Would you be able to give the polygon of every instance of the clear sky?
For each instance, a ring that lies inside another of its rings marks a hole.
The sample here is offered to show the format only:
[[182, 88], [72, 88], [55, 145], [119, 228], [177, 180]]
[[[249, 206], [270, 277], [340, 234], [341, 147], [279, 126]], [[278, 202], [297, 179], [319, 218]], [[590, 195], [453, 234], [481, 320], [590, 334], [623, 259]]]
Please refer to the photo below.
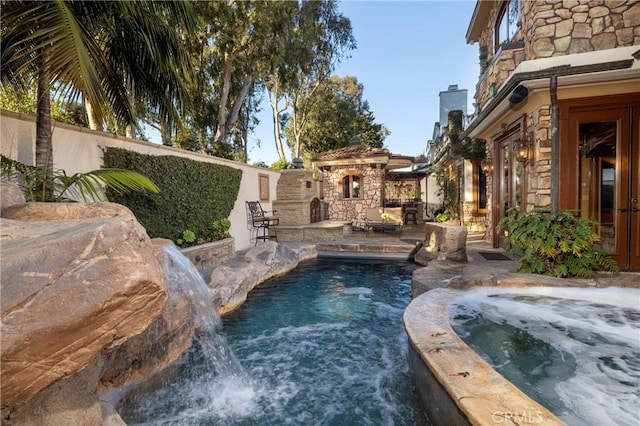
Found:
[[[424, 153], [427, 141], [432, 137], [434, 123], [439, 120], [439, 92], [447, 90], [449, 85], [456, 84], [462, 89], [468, 89], [468, 114], [473, 112], [472, 102], [479, 73], [478, 46], [466, 44], [465, 36], [476, 2], [475, 0], [367, 1], [348, 0], [339, 2], [339, 9], [351, 22], [358, 49], [351, 51], [351, 57], [343, 60], [335, 74], [341, 77], [355, 76], [364, 87], [364, 99], [368, 101], [377, 123], [385, 125], [392, 133], [385, 139], [385, 147], [395, 154], [414, 156]], [[259, 117], [261, 122], [253, 135], [249, 136], [249, 163], [264, 161], [268, 166], [278, 159], [273, 138], [270, 107], [265, 101]], [[291, 160], [289, 151], [286, 157]], [[259, 139], [261, 147], [256, 146]]]

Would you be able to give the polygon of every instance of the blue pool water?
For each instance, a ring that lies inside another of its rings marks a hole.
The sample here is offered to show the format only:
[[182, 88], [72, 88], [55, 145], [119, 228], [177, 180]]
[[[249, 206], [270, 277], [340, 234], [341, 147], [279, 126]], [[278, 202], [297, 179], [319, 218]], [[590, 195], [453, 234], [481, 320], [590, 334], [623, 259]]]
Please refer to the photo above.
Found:
[[305, 262], [291, 273], [265, 283], [255, 289], [240, 310], [223, 320], [223, 330], [230, 348], [241, 364], [241, 370], [230, 375], [217, 372], [201, 349], [207, 345], [196, 342], [191, 349], [176, 365], [125, 398], [118, 409], [128, 424], [277, 425], [427, 425], [412, 386], [408, 371], [406, 335], [403, 328], [402, 315], [411, 298], [411, 276], [414, 266], [406, 262], [369, 260], [355, 262], [322, 258], [315, 261]]

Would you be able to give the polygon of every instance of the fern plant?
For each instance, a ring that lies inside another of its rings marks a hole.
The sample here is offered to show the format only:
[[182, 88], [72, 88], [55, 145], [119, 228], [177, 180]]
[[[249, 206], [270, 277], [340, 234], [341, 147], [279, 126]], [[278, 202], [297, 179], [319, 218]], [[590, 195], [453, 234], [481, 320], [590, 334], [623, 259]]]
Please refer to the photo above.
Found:
[[592, 219], [588, 219], [575, 216], [573, 211], [569, 210], [553, 212], [543, 209], [535, 209], [531, 212], [523, 213], [515, 209], [510, 209], [507, 216], [501, 219], [497, 226], [499, 232], [505, 231], [505, 238], [510, 250], [518, 259], [517, 271], [521, 272], [548, 275], [559, 277], [588, 277], [593, 276], [595, 271], [619, 272], [619, 266], [605, 253], [594, 249], [593, 245], [600, 239], [594, 229], [597, 222]]

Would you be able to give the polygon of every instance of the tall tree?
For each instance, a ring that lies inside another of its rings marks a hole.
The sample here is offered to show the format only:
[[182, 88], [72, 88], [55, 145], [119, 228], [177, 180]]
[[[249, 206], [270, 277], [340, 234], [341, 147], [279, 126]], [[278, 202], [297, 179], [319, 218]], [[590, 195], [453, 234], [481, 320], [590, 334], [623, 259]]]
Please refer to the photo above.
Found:
[[255, 116], [261, 95], [261, 90], [275, 53], [282, 49], [280, 39], [291, 9], [295, 7], [296, 2], [246, 1], [224, 0], [218, 1], [197, 2], [195, 6], [199, 17], [199, 29], [187, 41], [196, 70], [196, 78], [189, 90], [195, 96], [193, 109], [190, 115], [190, 131], [187, 136], [179, 138], [179, 145], [206, 152], [219, 154], [224, 144], [232, 145], [228, 154], [234, 158], [243, 156], [242, 151], [246, 150], [248, 130], [255, 125]]
[[[374, 147], [381, 147], [385, 137], [390, 133], [383, 125], [375, 123], [373, 114], [369, 109], [369, 104], [363, 99], [364, 89], [354, 76], [349, 76], [342, 79], [336, 76], [332, 76], [323, 82], [318, 88], [309, 106], [303, 105], [307, 110], [306, 131], [300, 145], [300, 154], [306, 158], [312, 154], [347, 146], [354, 136], [358, 136], [362, 144]], [[289, 121], [284, 129], [290, 146], [296, 144], [293, 123]]]
[[342, 58], [346, 56], [349, 50], [354, 49], [356, 45], [352, 32], [350, 20], [342, 15], [338, 10], [337, 2], [333, 0], [301, 1], [287, 31], [283, 32], [284, 49], [279, 56], [274, 57], [279, 60], [272, 63], [272, 71], [267, 82], [270, 104], [272, 108], [275, 141], [281, 161], [285, 159], [279, 126], [286, 120], [289, 124], [289, 139], [296, 142], [292, 146], [292, 155], [299, 158], [301, 151], [301, 139], [305, 131], [309, 109], [313, 106], [316, 92], [324, 80], [328, 78]]
[[[31, 87], [35, 81], [38, 88], [38, 104], [36, 118], [36, 165], [43, 166], [51, 173], [53, 166], [50, 117], [51, 99], [50, 87], [57, 87], [61, 91], [56, 95], [74, 102], [81, 99], [92, 106], [92, 118], [103, 123], [106, 116], [111, 115], [120, 123], [130, 123], [136, 121], [123, 75], [118, 68], [126, 60], [130, 64], [128, 77], [155, 106], [162, 115], [177, 117], [174, 103], [183, 104], [185, 99], [175, 72], [179, 58], [170, 56], [180, 51], [179, 45], [168, 48], [166, 36], [170, 31], [169, 18], [181, 22], [189, 29], [194, 22], [189, 2], [117, 1], [104, 2], [55, 0], [44, 2], [18, 1], [3, 1], [1, 21], [2, 34], [0, 63], [2, 84], [22, 88]], [[137, 36], [129, 42], [127, 53], [121, 52], [121, 62], [116, 61], [115, 50], [110, 48], [113, 25], [120, 20], [129, 24]], [[154, 78], [163, 88], [156, 87], [152, 95], [148, 85]], [[185, 78], [184, 68], [177, 67]], [[144, 84], [137, 78], [144, 75]]]

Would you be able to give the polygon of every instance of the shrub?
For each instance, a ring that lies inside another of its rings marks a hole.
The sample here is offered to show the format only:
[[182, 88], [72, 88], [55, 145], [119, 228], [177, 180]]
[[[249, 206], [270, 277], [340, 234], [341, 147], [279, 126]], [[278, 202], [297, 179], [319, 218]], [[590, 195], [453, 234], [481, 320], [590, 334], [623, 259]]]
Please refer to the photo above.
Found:
[[606, 253], [593, 249], [593, 246], [600, 238], [593, 229], [597, 223], [594, 219], [588, 219], [575, 216], [573, 211], [569, 210], [553, 212], [543, 209], [536, 209], [530, 212], [523, 213], [511, 208], [508, 212], [508, 216], [501, 219], [497, 226], [499, 232], [505, 231], [505, 237], [511, 251], [518, 259], [517, 272], [533, 273], [561, 277], [589, 277], [599, 270], [614, 272], [620, 271], [617, 265]]
[[200, 239], [208, 241], [212, 232], [211, 227], [212, 222], [228, 218], [238, 195], [242, 174], [241, 170], [222, 165], [196, 161], [174, 156], [155, 156], [142, 154], [117, 148], [106, 148], [104, 152], [105, 167], [118, 167], [136, 171], [150, 178], [161, 190], [156, 194], [109, 194], [109, 199], [129, 207], [152, 238], [159, 237], [174, 240], [183, 239], [182, 231], [190, 230]]

